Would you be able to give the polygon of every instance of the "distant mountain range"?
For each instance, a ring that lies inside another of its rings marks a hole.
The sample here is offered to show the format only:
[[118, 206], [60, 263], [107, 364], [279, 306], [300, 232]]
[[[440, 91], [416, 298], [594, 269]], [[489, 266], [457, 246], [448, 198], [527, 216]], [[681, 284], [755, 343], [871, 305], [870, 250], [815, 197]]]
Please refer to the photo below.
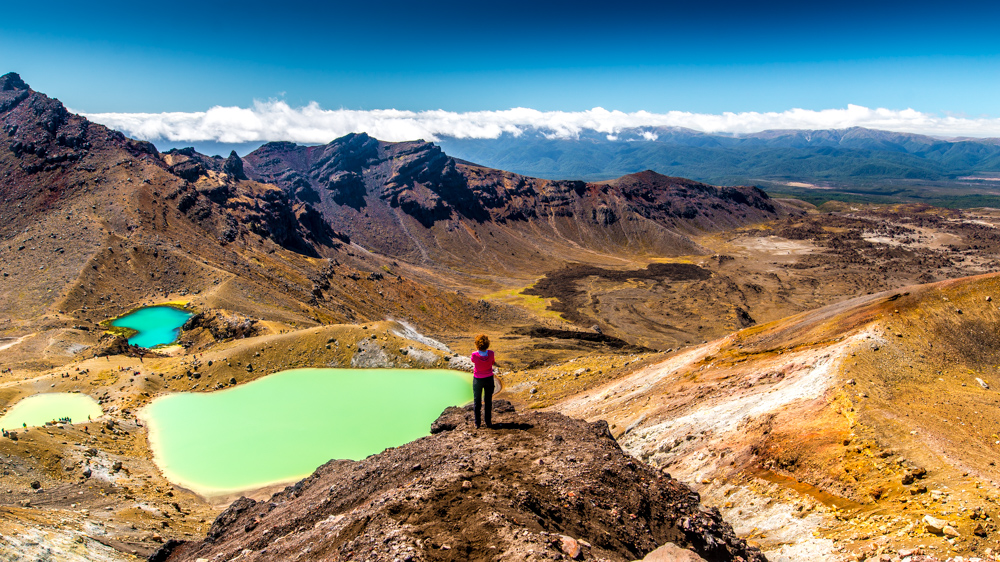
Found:
[[496, 139], [442, 139], [439, 144], [451, 155], [485, 165], [543, 178], [608, 179], [643, 169], [651, 169], [666, 175], [688, 177], [702, 181], [725, 184], [739, 184], [765, 180], [774, 181], [831, 182], [855, 185], [893, 179], [940, 181], [987, 172], [1000, 173], [1000, 142], [996, 139], [968, 139], [947, 141], [926, 136], [858, 128], [835, 130], [776, 130], [737, 136], [709, 134], [682, 128], [644, 128], [628, 130], [613, 136], [591, 132], [572, 140], [547, 138], [539, 133], [516, 136], [506, 134]]
[[541, 178], [576, 178], [593, 181], [612, 178], [647, 168], [666, 175], [685, 177], [719, 185], [756, 185], [775, 191], [814, 199], [855, 197], [878, 200], [921, 200], [942, 205], [989, 204], [1000, 192], [1000, 139], [941, 139], [920, 135], [856, 128], [833, 130], [775, 130], [743, 135], [708, 134], [680, 127], [629, 129], [614, 136], [590, 131], [574, 139], [548, 138], [541, 134], [503, 135], [496, 139], [441, 139], [439, 143], [450, 155], [483, 165]]
[[[773, 130], [741, 135], [711, 134], [678, 127], [631, 128], [611, 135], [589, 130], [572, 139], [549, 137], [538, 131], [518, 135], [505, 134], [495, 139], [440, 138], [437, 143], [448, 155], [484, 166], [542, 179], [597, 181], [610, 179], [648, 169], [667, 176], [683, 177], [718, 185], [755, 185], [774, 193], [792, 195], [818, 204], [828, 199], [883, 202], [923, 202], [944, 206], [1000, 206], [1000, 139], [941, 139], [928, 136], [860, 128], [821, 130]], [[234, 149], [245, 156], [263, 143], [238, 144], [193, 143], [196, 149], [206, 154], [225, 154]], [[187, 144], [156, 143], [161, 150]]]

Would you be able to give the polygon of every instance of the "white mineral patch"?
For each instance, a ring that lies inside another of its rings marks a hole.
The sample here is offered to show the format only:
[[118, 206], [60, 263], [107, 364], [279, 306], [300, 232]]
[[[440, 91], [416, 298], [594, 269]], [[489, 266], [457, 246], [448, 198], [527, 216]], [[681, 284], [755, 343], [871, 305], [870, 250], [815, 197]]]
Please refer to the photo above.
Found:
[[412, 346], [408, 346], [402, 349], [406, 352], [406, 357], [412, 362], [422, 366], [428, 366], [432, 365], [438, 361], [439, 357], [437, 354], [429, 350], [419, 348]]
[[448, 352], [449, 350], [448, 346], [441, 342], [429, 337], [423, 335], [412, 325], [404, 321], [388, 318], [388, 320], [396, 323], [399, 326], [390, 330], [393, 335], [420, 343], [426, 346]]
[[[703, 483], [712, 479], [730, 459], [724, 457], [725, 445], [740, 442], [740, 432], [756, 420], [793, 406], [822, 398], [832, 387], [840, 362], [854, 350], [883, 340], [878, 334], [862, 331], [834, 345], [777, 355], [765, 363], [755, 363], [756, 373], [737, 374], [753, 384], [747, 387], [711, 393], [697, 402], [680, 408], [657, 412], [655, 406], [635, 410], [630, 404], [656, 397], [653, 389], [688, 376], [697, 365], [728, 342], [724, 339], [695, 348], [643, 369], [589, 393], [575, 397], [557, 408], [565, 414], [596, 420], [608, 412], [632, 414], [628, 420], [618, 419], [619, 428], [626, 422], [628, 429], [618, 439], [625, 450], [655, 466], [668, 466], [672, 476], [700, 490], [705, 501], [718, 506], [731, 501], [734, 507], [723, 512], [738, 534], [745, 536], [752, 532], [771, 561], [808, 562], [815, 560], [833, 560], [834, 541], [814, 537], [813, 533], [828, 519], [827, 514], [811, 513], [800, 517], [798, 503], [781, 501], [744, 487], [717, 488]], [[773, 383], [755, 384], [761, 372], [773, 372], [782, 376]]]
[[12, 562], [34, 562], [40, 560], [57, 560], [61, 562], [124, 562], [135, 558], [99, 543], [78, 532], [35, 527], [17, 529], [16, 533], [0, 535], [0, 560]]
[[745, 421], [777, 410], [795, 401], [816, 399], [823, 395], [833, 378], [833, 358], [827, 355], [816, 359], [814, 364], [806, 361], [791, 363], [784, 378], [779, 382], [766, 388], [766, 390], [732, 398], [707, 407], [702, 406], [683, 416], [633, 431], [624, 440], [623, 445], [628, 448], [655, 440], [661, 443], [684, 434], [711, 432], [715, 434], [733, 432]]
[[351, 367], [356, 368], [380, 368], [393, 367], [394, 365], [385, 351], [376, 340], [365, 339], [358, 343], [358, 351], [351, 357]]
[[470, 357], [462, 356], [459, 356], [449, 359], [449, 368], [455, 370], [469, 371], [473, 371], [474, 367]]
[[[711, 492], [711, 496], [726, 499], [727, 504], [733, 507], [720, 508], [722, 515], [738, 535], [745, 536], [755, 531], [767, 537], [753, 539], [768, 547], [776, 548], [813, 539], [812, 532], [821, 528], [826, 518], [822, 515], [812, 513], [801, 518], [794, 504], [775, 501], [744, 486], [732, 486], [728, 485]], [[829, 553], [834, 542], [825, 539], [823, 539]], [[769, 554], [767, 560], [773, 560]]]

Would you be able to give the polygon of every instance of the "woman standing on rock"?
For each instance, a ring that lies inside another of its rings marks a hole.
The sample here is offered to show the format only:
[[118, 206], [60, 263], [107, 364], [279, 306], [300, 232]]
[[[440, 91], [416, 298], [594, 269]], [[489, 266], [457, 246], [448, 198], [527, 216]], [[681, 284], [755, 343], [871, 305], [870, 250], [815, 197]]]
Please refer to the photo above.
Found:
[[472, 353], [471, 360], [474, 367], [473, 389], [474, 399], [475, 427], [480, 428], [480, 413], [482, 402], [482, 395], [485, 394], [485, 422], [487, 428], [492, 428], [491, 416], [492, 406], [492, 396], [495, 388], [493, 367], [495, 360], [494, 352], [489, 350], [490, 340], [485, 334], [479, 334], [475, 339], [475, 344], [477, 351]]

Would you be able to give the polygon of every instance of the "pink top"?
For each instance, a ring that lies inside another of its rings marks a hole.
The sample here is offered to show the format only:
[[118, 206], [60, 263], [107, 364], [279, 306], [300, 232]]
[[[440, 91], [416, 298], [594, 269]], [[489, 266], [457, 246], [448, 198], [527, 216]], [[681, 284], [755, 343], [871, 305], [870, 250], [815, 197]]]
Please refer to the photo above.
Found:
[[480, 351], [473, 352], [471, 358], [474, 368], [474, 378], [485, 378], [493, 376], [494, 354], [493, 350], [488, 350], [485, 357], [482, 356]]

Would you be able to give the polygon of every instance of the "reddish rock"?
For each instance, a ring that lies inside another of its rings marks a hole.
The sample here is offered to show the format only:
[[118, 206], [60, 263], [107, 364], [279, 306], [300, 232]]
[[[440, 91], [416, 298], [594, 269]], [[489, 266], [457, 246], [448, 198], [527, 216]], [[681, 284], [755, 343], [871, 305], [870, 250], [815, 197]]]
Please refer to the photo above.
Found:
[[568, 556], [572, 559], [578, 559], [582, 557], [582, 549], [580, 544], [575, 538], [564, 535], [560, 537], [560, 549]]

